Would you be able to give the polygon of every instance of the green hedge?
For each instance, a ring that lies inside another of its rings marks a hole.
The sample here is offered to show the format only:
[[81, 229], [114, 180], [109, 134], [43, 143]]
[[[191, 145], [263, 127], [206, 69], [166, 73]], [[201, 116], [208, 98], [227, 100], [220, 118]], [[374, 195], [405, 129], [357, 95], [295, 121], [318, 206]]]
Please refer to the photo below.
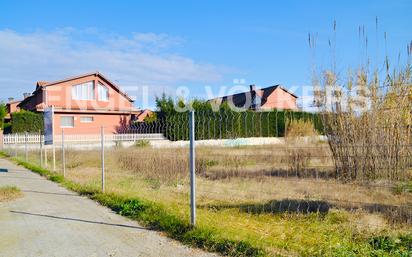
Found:
[[[155, 128], [159, 128], [159, 132], [162, 132], [166, 138], [173, 141], [180, 140], [187, 140], [189, 136], [188, 119], [188, 112], [177, 112], [178, 109], [184, 110], [195, 109], [195, 133], [196, 139], [218, 139], [248, 137], [283, 137], [285, 134], [287, 122], [291, 120], [299, 120], [303, 119], [312, 121], [315, 128], [322, 135], [324, 130], [320, 115], [316, 113], [286, 110], [257, 111], [249, 110], [238, 112], [231, 109], [228, 103], [222, 103], [215, 112], [211, 102], [197, 99], [192, 100], [189, 105], [182, 100], [174, 100], [164, 94], [156, 100], [156, 105], [159, 111], [157, 114], [157, 120], [152, 122], [150, 126]], [[149, 125], [148, 123], [139, 125], [143, 128]]]
[[12, 133], [34, 132], [39, 132], [39, 131], [43, 132], [44, 128], [43, 115], [40, 113], [38, 113], [22, 110], [21, 111], [12, 113]]
[[0, 103], [0, 129], [4, 129], [4, 119], [7, 113], [7, 109], [5, 104], [4, 103]]
[[[306, 112], [294, 111], [278, 111], [276, 110], [264, 112], [247, 111], [243, 112], [238, 112], [223, 110], [216, 112], [210, 111], [195, 111], [195, 133], [196, 139], [219, 139], [249, 137], [283, 137], [285, 134], [287, 120], [299, 120], [303, 119], [312, 121], [316, 130], [321, 134], [323, 133], [323, 126], [319, 114]], [[166, 138], [173, 141], [180, 140], [188, 140], [189, 133], [188, 122], [188, 111], [181, 113], [171, 113], [163, 115], [162, 119], [157, 122], [164, 124], [164, 134]]]

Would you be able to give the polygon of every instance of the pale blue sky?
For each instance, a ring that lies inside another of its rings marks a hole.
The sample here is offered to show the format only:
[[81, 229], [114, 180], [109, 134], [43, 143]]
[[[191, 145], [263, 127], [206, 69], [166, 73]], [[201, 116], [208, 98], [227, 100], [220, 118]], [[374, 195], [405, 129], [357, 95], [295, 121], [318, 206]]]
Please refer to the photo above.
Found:
[[[33, 90], [37, 80], [51, 81], [74, 75], [98, 70], [117, 83], [137, 99], [136, 106], [144, 107], [137, 89], [144, 85], [149, 86], [150, 96], [159, 95], [163, 92], [172, 93], [180, 86], [188, 86], [191, 92], [190, 96], [206, 98], [205, 85], [210, 85], [216, 95], [220, 86], [233, 87], [233, 79], [245, 79], [245, 85], [254, 83], [260, 87], [281, 84], [288, 88], [311, 84], [311, 52], [308, 46], [308, 32], [318, 34], [315, 64], [321, 68], [329, 67], [331, 61], [327, 40], [332, 37], [332, 23], [337, 20], [337, 38], [336, 57], [339, 71], [343, 72], [350, 66], [358, 65], [364, 54], [359, 43], [358, 28], [364, 25], [370, 42], [368, 53], [371, 58], [382, 57], [386, 52], [393, 57], [400, 53], [405, 54], [406, 45], [412, 38], [411, 22], [412, 1], [308, 1], [113, 1], [0, 1], [0, 75], [1, 101], [12, 95], [18, 99], [24, 92]], [[386, 46], [382, 36], [385, 30], [388, 34]], [[378, 32], [375, 27], [375, 17], [379, 18]], [[149, 100], [149, 107], [154, 104]]]

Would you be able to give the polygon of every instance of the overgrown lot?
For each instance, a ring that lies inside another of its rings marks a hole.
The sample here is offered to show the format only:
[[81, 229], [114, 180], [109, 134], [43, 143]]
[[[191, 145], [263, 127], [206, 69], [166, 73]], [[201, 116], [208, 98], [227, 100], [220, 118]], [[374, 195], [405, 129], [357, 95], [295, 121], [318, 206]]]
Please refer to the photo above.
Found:
[[[260, 255], [260, 248], [265, 255], [300, 256], [346, 256], [350, 255], [367, 256], [406, 256], [412, 253], [411, 239], [412, 219], [412, 195], [408, 188], [408, 181], [392, 182], [381, 180], [344, 183], [336, 177], [328, 146], [321, 142], [298, 144], [290, 141], [286, 144], [242, 147], [200, 147], [197, 151], [197, 182], [198, 230], [191, 231], [189, 224], [188, 150], [183, 148], [171, 149], [156, 149], [142, 143], [130, 148], [117, 148], [106, 151], [106, 195], [98, 194], [100, 187], [100, 151], [79, 151], [69, 147], [66, 153], [66, 178], [77, 191], [93, 194], [94, 198], [125, 215], [134, 217], [152, 227], [166, 231], [169, 235], [190, 244], [234, 256]], [[128, 199], [138, 199], [146, 204], [154, 204], [157, 211], [150, 210], [149, 218], [145, 208], [129, 206]], [[38, 164], [38, 153], [30, 153], [31, 164]], [[153, 221], [160, 213], [166, 213], [172, 217], [160, 215], [160, 220]], [[117, 206], [116, 201], [126, 203], [124, 209]], [[58, 167], [60, 167], [60, 153], [57, 152]], [[52, 180], [61, 181], [60, 177], [51, 176]], [[225, 242], [242, 242], [241, 246], [234, 243], [220, 243]], [[179, 233], [186, 236], [179, 239]]]

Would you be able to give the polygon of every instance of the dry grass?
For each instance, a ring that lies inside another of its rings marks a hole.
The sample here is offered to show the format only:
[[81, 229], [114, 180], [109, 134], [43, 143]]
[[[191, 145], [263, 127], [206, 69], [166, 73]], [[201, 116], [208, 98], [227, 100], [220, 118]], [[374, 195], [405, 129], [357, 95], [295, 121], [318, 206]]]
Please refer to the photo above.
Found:
[[331, 148], [336, 166], [336, 174], [345, 181], [386, 179], [395, 180], [406, 180], [411, 179], [410, 174], [412, 167], [412, 112], [412, 75], [411, 52], [408, 52], [408, 62], [392, 71], [390, 67], [388, 57], [385, 61], [387, 71], [369, 70], [372, 66], [368, 60], [368, 64], [348, 71], [348, 76], [342, 76], [334, 69], [326, 70], [319, 76], [314, 76], [314, 87], [317, 92], [315, 102], [321, 111], [326, 134]]
[[[299, 142], [290, 142], [286, 145], [274, 145], [226, 148], [222, 147], [198, 147], [197, 152], [197, 187], [198, 225], [218, 232], [227, 238], [245, 240], [265, 249], [274, 255], [330, 255], [341, 246], [350, 249], [358, 247], [369, 249], [368, 239], [377, 235], [392, 235], [412, 231], [411, 218], [412, 194], [408, 192], [396, 192], [388, 181], [376, 181], [372, 183], [344, 183], [334, 178], [333, 162], [327, 143], [311, 143], [299, 148]], [[130, 197], [137, 197], [163, 204], [165, 208], [183, 219], [188, 220], [188, 150], [183, 148], [175, 149], [154, 149], [150, 147], [131, 147], [126, 149], [118, 148], [106, 151], [106, 188], [108, 192]], [[96, 151], [76, 151], [70, 150], [66, 153], [68, 168], [66, 172], [68, 180], [99, 190], [100, 186], [100, 153]], [[290, 153], [294, 150], [301, 151], [302, 164], [296, 165], [296, 157]]]
[[0, 188], [0, 202], [12, 201], [23, 196], [23, 193], [15, 186], [3, 186], [1, 187]]
[[292, 138], [308, 136], [317, 136], [318, 134], [311, 120], [297, 119], [293, 119], [291, 120], [287, 120], [286, 127], [287, 128], [286, 133], [286, 137], [288, 138]]
[[[197, 189], [201, 204], [248, 203], [263, 205], [270, 201], [281, 201], [287, 199], [302, 201], [324, 201], [332, 208], [340, 208], [346, 210], [361, 210], [373, 213], [383, 214], [389, 219], [394, 209], [412, 205], [411, 192], [396, 192], [396, 185], [386, 180], [371, 182], [342, 183], [334, 178], [333, 162], [327, 144], [321, 143], [309, 144], [299, 148], [297, 144], [289, 143], [287, 145], [276, 145], [226, 148], [222, 147], [200, 147], [197, 151]], [[188, 154], [187, 149], [154, 149], [149, 147], [139, 148], [132, 147], [127, 149], [117, 148], [106, 153], [106, 160], [107, 174], [116, 184], [115, 189], [125, 187], [134, 190], [144, 184], [155, 190], [177, 194], [188, 192]], [[99, 184], [100, 162], [100, 152], [66, 151], [67, 173], [71, 179], [82, 184]]]

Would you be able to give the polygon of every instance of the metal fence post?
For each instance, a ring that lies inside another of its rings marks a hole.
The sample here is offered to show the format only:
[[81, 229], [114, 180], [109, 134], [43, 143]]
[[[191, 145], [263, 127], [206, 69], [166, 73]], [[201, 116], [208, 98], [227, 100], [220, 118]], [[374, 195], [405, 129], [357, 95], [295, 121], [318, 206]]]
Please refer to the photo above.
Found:
[[54, 133], [53, 135], [53, 143], [52, 148], [53, 154], [52, 152], [53, 156], [53, 171], [57, 170], [56, 169], [56, 153], [55, 149], [56, 151], [55, 142]]
[[194, 111], [190, 111], [189, 114], [189, 127], [190, 149], [189, 159], [190, 175], [190, 196], [191, 216], [191, 225], [194, 226], [196, 225], [196, 190], [195, 163], [195, 122]]
[[28, 144], [27, 146], [28, 142], [28, 132], [25, 132], [25, 161], [28, 162]]
[[14, 156], [17, 157], [18, 156], [17, 141], [17, 134], [14, 134], [14, 143], [15, 147], [14, 152]]
[[47, 169], [48, 167], [48, 150], [47, 152], [48, 146], [44, 145], [44, 164]]
[[64, 129], [62, 129], [62, 165], [63, 173], [63, 177], [65, 177], [66, 170], [65, 169], [65, 153], [64, 138]]
[[41, 131], [39, 131], [39, 142], [40, 146], [39, 144], [40, 150], [40, 166], [43, 167], [43, 151], [42, 142], [42, 138]]
[[106, 191], [105, 190], [105, 161], [104, 144], [104, 128], [102, 125], [101, 130], [101, 167], [102, 165], [101, 170], [101, 180], [102, 192]]

